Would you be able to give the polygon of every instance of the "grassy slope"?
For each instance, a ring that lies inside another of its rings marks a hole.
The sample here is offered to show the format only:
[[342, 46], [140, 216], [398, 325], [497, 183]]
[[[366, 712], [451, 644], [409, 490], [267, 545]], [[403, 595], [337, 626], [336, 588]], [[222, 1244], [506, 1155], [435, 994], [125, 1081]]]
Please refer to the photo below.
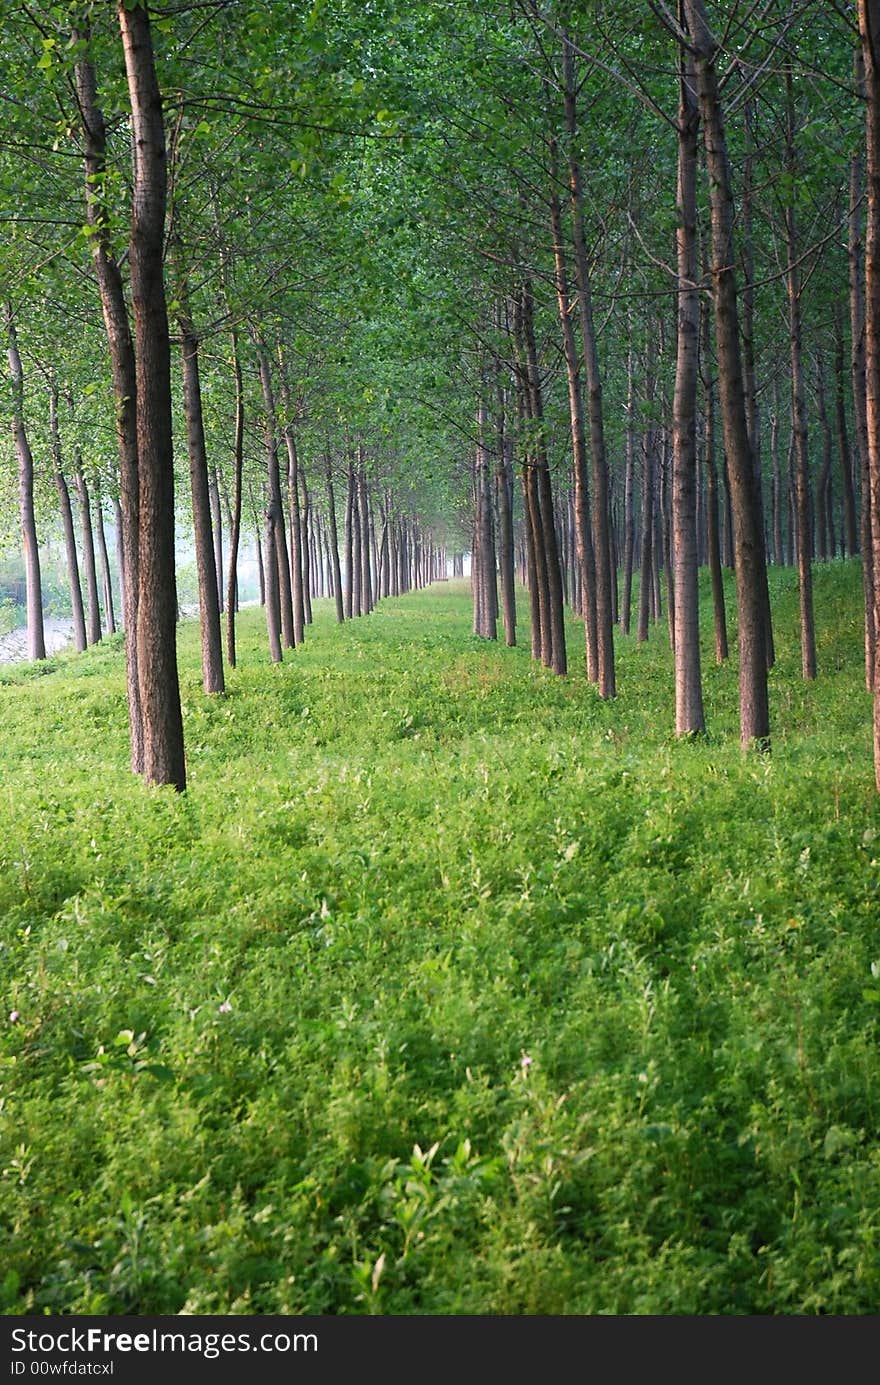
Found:
[[561, 682], [530, 663], [527, 650], [485, 646], [470, 635], [467, 592], [454, 584], [392, 603], [340, 631], [322, 602], [307, 643], [279, 668], [268, 667], [260, 612], [243, 613], [241, 666], [226, 697], [209, 704], [200, 691], [197, 629], [180, 631], [190, 792], [145, 791], [128, 773], [120, 644], [0, 678], [0, 1082], [1, 1306], [5, 1312], [866, 1313], [880, 1298], [880, 1169], [877, 1092], [880, 818], [871, 783], [869, 702], [863, 688], [857, 570], [835, 563], [816, 573], [820, 681], [800, 682], [793, 574], [774, 575], [780, 661], [772, 676], [773, 758], [741, 758], [736, 745], [736, 669], [704, 670], [711, 736], [697, 745], [673, 743], [670, 659], [663, 627], [646, 648], [621, 640], [619, 699], [604, 706], [584, 682], [572, 623], [573, 675]]

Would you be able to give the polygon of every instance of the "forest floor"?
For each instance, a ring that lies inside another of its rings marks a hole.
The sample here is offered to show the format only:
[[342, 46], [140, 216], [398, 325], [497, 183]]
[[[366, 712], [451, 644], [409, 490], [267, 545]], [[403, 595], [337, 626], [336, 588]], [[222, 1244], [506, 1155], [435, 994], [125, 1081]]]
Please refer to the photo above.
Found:
[[467, 584], [453, 582], [382, 604], [370, 617], [337, 627], [330, 602], [318, 602], [304, 646], [270, 666], [262, 611], [239, 616], [240, 661], [222, 698], [201, 693], [198, 622], [179, 627], [189, 787], [185, 795], [145, 787], [129, 773], [122, 640], [0, 672], [0, 1313], [157, 1314], [868, 1314], [880, 1303], [880, 816], [871, 763], [871, 705], [864, 688], [859, 566], [835, 561], [815, 571], [819, 679], [801, 681], [795, 573], [772, 572], [777, 664], [771, 676], [773, 753], [742, 755], [737, 744], [737, 667], [711, 662], [711, 600], [703, 587], [707, 736], [682, 744], [673, 735], [673, 679], [665, 620], [643, 645], [619, 638], [619, 697], [605, 704], [583, 677], [583, 627], [569, 619], [570, 676], [559, 680], [529, 660], [527, 630], [514, 650], [473, 637]]

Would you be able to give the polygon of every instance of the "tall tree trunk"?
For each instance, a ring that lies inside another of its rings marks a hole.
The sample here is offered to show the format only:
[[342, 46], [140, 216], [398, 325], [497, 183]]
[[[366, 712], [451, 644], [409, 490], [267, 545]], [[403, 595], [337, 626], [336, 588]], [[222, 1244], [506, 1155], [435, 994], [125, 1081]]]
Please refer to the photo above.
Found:
[[784, 562], [784, 554], [782, 530], [782, 503], [781, 476], [779, 454], [779, 437], [780, 415], [778, 377], [774, 382], [774, 391], [770, 433], [771, 472], [772, 479], [771, 488], [773, 555], [773, 563], [781, 567]]
[[101, 569], [104, 612], [104, 623], [108, 634], [114, 634], [116, 629], [112, 587], [111, 569], [105, 531], [102, 498], [97, 481], [94, 488], [95, 521], [94, 526], [97, 537], [97, 547]]
[[49, 397], [50, 433], [54, 480], [58, 497], [63, 529], [75, 649], [79, 652], [85, 651], [87, 644], [84, 610], [80, 581], [78, 557], [69, 489], [64, 474], [58, 412], [59, 399], [57, 385], [51, 380]]
[[797, 171], [794, 140], [794, 106], [791, 75], [788, 71], [786, 78], [786, 165], [791, 187], [790, 199], [785, 210], [787, 264], [786, 281], [788, 299], [792, 398], [792, 422], [794, 431], [798, 525], [797, 555], [800, 605], [800, 624], [803, 678], [809, 680], [816, 678], [816, 654], [812, 583], [809, 458], [803, 362], [798, 245], [794, 202]]
[[[204, 427], [199, 362], [199, 343], [188, 307], [188, 288], [178, 252], [175, 256], [177, 264], [178, 325], [180, 329], [184, 410], [190, 477], [200, 615], [201, 655], [203, 687], [207, 695], [225, 692], [223, 665], [218, 576], [211, 509], [210, 483]], [[219, 496], [217, 507], [219, 519]]]
[[[345, 565], [344, 618], [350, 619], [358, 613], [354, 610], [354, 530], [353, 519], [354, 485], [353, 468], [351, 456], [349, 456], [347, 475], [346, 504], [344, 527]], [[404, 589], [402, 579], [399, 570], [398, 583], [400, 589]]]
[[544, 430], [543, 402], [534, 333], [532, 289], [527, 281], [522, 290], [522, 330], [526, 356], [528, 390], [536, 433], [535, 448], [535, 491], [538, 502], [538, 513], [535, 518], [541, 527], [542, 546], [545, 554], [550, 645], [548, 666], [558, 675], [564, 675], [567, 671], [561, 574], [554, 520], [552, 491]]
[[623, 585], [620, 614], [620, 623], [623, 633], [630, 634], [635, 536], [635, 408], [633, 353], [631, 347], [627, 353], [627, 395], [625, 433], [625, 456], [623, 534]]
[[817, 545], [819, 560], [824, 560], [835, 557], [835, 545], [832, 480], [832, 467], [834, 446], [830, 421], [827, 408], [823, 357], [820, 351], [816, 361], [816, 386], [817, 408], [822, 437], [822, 464], [817, 485]]
[[[637, 626], [637, 643], [644, 643], [648, 638], [653, 573], [656, 557], [654, 553], [654, 491], [655, 453], [657, 430], [653, 421], [649, 421], [642, 439], [641, 527], [640, 574]], [[646, 366], [646, 396], [649, 416], [653, 403], [655, 384], [655, 365], [651, 346]]]
[[[869, 691], [873, 688], [876, 651], [878, 647], [874, 606], [874, 555], [871, 528], [869, 463], [870, 457], [866, 396], [866, 339], [864, 275], [866, 257], [862, 231], [863, 226], [861, 208], [864, 161], [858, 154], [851, 164], [848, 244], [849, 294], [851, 333], [851, 368], [854, 424], [861, 488], [860, 545], [862, 564], [865, 620], [865, 681]], [[860, 53], [856, 63], [856, 80], [859, 87], [864, 88], [864, 64]]]
[[209, 496], [211, 521], [214, 545], [215, 572], [217, 583], [219, 614], [224, 614], [223, 570], [223, 525], [219, 481], [216, 466], [212, 466], [209, 475]]
[[[868, 457], [868, 496], [872, 561], [874, 631], [880, 630], [880, 50], [880, 0], [859, 0], [858, 11], [865, 74], [867, 221], [865, 241], [865, 386]], [[880, 791], [880, 643], [875, 639], [873, 681], [874, 707], [873, 728], [875, 780]]]
[[[88, 51], [89, 31], [74, 31], [73, 37], [81, 43], [83, 56], [76, 63], [77, 107], [81, 118], [84, 147], [86, 217], [91, 231], [89, 242], [96, 274], [111, 365], [120, 474], [120, 501], [123, 559], [122, 581], [131, 768], [139, 775], [145, 772], [144, 718], [138, 660], [138, 625], [140, 522], [140, 492], [137, 421], [137, 379], [134, 347], [120, 268], [110, 238], [111, 219], [104, 205], [102, 193], [106, 168], [106, 132], [103, 114], [98, 104], [95, 73]], [[176, 625], [176, 592], [173, 605]]]
[[569, 186], [573, 225], [574, 259], [578, 292], [578, 303], [587, 391], [590, 451], [592, 462], [593, 496], [592, 522], [595, 577], [597, 686], [601, 697], [611, 698], [617, 694], [613, 638], [612, 563], [610, 549], [608, 475], [604, 430], [601, 374], [593, 316], [589, 262], [584, 221], [581, 169], [577, 157], [577, 91], [574, 73], [574, 54], [570, 40], [563, 35], [562, 51], [563, 93], [568, 143]]
[[726, 141], [715, 64], [718, 45], [708, 26], [703, 0], [683, 0], [695, 60], [699, 106], [704, 135], [711, 210], [712, 282], [722, 422], [732, 495], [739, 630], [740, 737], [742, 745], [769, 749], [770, 724], [767, 674], [766, 585], [763, 527], [755, 484], [754, 463], [747, 426], [738, 322], [733, 235], [733, 200]]
[[351, 496], [351, 537], [352, 543], [351, 556], [352, 578], [352, 615], [358, 617], [364, 615], [362, 581], [362, 555], [361, 551], [362, 533], [360, 510], [358, 472], [352, 467], [349, 476], [349, 481]]
[[83, 563], [86, 585], [86, 622], [87, 644], [92, 645], [98, 643], [102, 637], [94, 538], [91, 514], [89, 490], [83, 473], [81, 452], [77, 449], [75, 456], [74, 485], [76, 489], [82, 537]]
[[345, 618], [339, 552], [334, 490], [333, 486], [330, 449], [328, 445], [325, 456], [325, 465], [328, 500], [328, 515], [330, 554], [332, 565], [333, 585], [337, 622], [341, 624]]
[[704, 455], [704, 468], [706, 479], [707, 556], [713, 597], [713, 624], [716, 663], [721, 664], [727, 660], [729, 653], [722, 567], [720, 553], [719, 499], [715, 447], [714, 381], [712, 377], [708, 348], [709, 315], [707, 309], [703, 316], [703, 337], [706, 344], [705, 358], [706, 362], [703, 381], [705, 404]]
[[371, 564], [371, 532], [369, 498], [363, 462], [363, 454], [361, 454], [361, 465], [359, 469], [359, 507], [362, 527], [361, 548], [361, 585], [364, 613], [369, 614], [373, 608], [373, 588]]
[[[761, 422], [755, 363], [754, 264], [753, 237], [753, 192], [755, 136], [754, 131], [755, 109], [754, 99], [751, 94], [745, 102], [744, 119], [746, 134], [746, 155], [743, 166], [742, 221], [743, 306], [742, 339], [745, 399], [748, 431], [752, 452], [757, 506], [763, 526], [764, 513], [761, 450]], [[772, 669], [775, 660], [769, 587], [765, 581], [763, 592], [767, 669]]]
[[[267, 534], [267, 619], [277, 590], [281, 637], [285, 648], [295, 648], [295, 641], [290, 568], [280, 478], [277, 438], [277, 413], [268, 352], [260, 335], [255, 333], [254, 339], [257, 355], [265, 417], [265, 439], [267, 466], [267, 508], [266, 512]], [[270, 547], [277, 569], [277, 583], [270, 581], [268, 569], [270, 558]], [[271, 546], [268, 541], [269, 527], [272, 531]], [[271, 587], [273, 600], [268, 600]]]
[[583, 600], [587, 671], [590, 681], [598, 683], [600, 670], [597, 615], [597, 579], [590, 507], [587, 460], [587, 447], [574, 325], [572, 319], [560, 203], [556, 187], [557, 167], [556, 144], [554, 139], [551, 143], [551, 182], [550, 207], [551, 230], [553, 236], [557, 306], [562, 337], [568, 389], [570, 432], [572, 445], [576, 554]]
[[673, 408], [672, 534], [675, 596], [674, 645], [677, 735], [691, 735], [705, 730], [700, 659], [696, 506], [697, 489], [696, 416], [700, 326], [699, 291], [697, 285], [696, 166], [699, 115], [693, 91], [693, 63], [685, 53], [681, 54], [680, 95], [678, 114], [678, 223], [677, 234], [678, 312], [677, 359]]
[[121, 506], [117, 497], [113, 496], [111, 501], [113, 509], [114, 524], [115, 552], [116, 564], [120, 589], [120, 602], [123, 621], [125, 609], [125, 572], [122, 530], [123, 526]]
[[506, 399], [498, 365], [496, 369], [496, 395], [497, 399], [495, 495], [499, 537], [498, 548], [501, 594], [501, 609], [506, 645], [513, 648], [516, 644], [516, 607], [511, 485], [511, 440], [508, 436], [506, 424]]
[[847, 556], [852, 557], [858, 553], [859, 549], [855, 499], [845, 401], [843, 329], [839, 307], [835, 312], [835, 400], [836, 426], [844, 516], [844, 539]]
[[19, 509], [26, 573], [26, 600], [29, 659], [33, 661], [45, 659], [46, 655], [42, 601], [42, 584], [34, 505], [34, 464], [24, 419], [24, 398], [23, 369], [18, 344], [15, 320], [11, 304], [7, 301], [6, 312], [9, 368], [12, 387], [12, 402], [13, 408], [12, 431], [18, 463], [18, 487]]
[[304, 638], [305, 612], [303, 585], [303, 540], [299, 496], [299, 458], [293, 426], [293, 405], [283, 360], [281, 367], [282, 398], [285, 414], [283, 433], [288, 459], [287, 483], [290, 532], [290, 557], [294, 634], [295, 645], [301, 644]]
[[311, 543], [312, 523], [311, 503], [304, 466], [299, 462], [299, 482], [301, 494], [301, 526], [303, 545], [303, 588], [304, 620], [306, 625], [313, 624], [313, 616], [311, 600], [313, 585], [313, 565], [311, 557], [312, 547]]
[[235, 393], [235, 412], [233, 438], [233, 500], [231, 517], [226, 609], [226, 636], [227, 658], [231, 668], [236, 667], [236, 641], [235, 618], [238, 607], [237, 567], [241, 536], [243, 491], [244, 413], [243, 378], [236, 330], [232, 329], [231, 336], [232, 362]]
[[144, 5], [122, 0], [117, 9], [124, 51], [131, 112], [134, 155], [131, 232], [129, 246], [130, 278], [136, 352], [136, 400], [139, 512], [137, 640], [139, 685], [144, 735], [144, 775], [148, 783], [173, 785], [180, 792], [186, 785], [183, 731], [176, 654], [177, 605], [174, 544], [174, 487], [169, 335], [163, 268], [163, 247], [166, 203], [166, 155], [161, 98], [155, 68], [149, 19]]

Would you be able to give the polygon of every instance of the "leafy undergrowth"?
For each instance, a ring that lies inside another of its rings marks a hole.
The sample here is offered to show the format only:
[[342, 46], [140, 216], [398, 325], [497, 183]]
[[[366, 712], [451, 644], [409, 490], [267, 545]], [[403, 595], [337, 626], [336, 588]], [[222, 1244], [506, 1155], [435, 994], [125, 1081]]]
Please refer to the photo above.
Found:
[[875, 1312], [880, 1296], [880, 1167], [877, 1046], [880, 1003], [880, 822], [870, 760], [870, 704], [864, 689], [858, 568], [837, 562], [816, 571], [820, 680], [801, 682], [793, 574], [773, 574], [778, 662], [771, 676], [774, 753], [742, 757], [737, 746], [735, 666], [704, 667], [709, 736], [695, 743], [674, 742], [669, 644], [661, 625], [645, 647], [619, 640], [619, 698], [604, 705], [583, 678], [581, 626], [570, 623], [571, 676], [559, 681], [517, 650], [475, 640], [464, 583], [412, 595], [340, 629], [322, 601], [304, 647], [270, 667], [259, 610], [240, 615], [240, 665], [222, 699], [201, 694], [195, 625], [180, 628], [190, 791], [147, 790], [128, 773], [121, 642], [0, 678], [0, 1081], [0, 1310], [8, 1313], [847, 1314]]

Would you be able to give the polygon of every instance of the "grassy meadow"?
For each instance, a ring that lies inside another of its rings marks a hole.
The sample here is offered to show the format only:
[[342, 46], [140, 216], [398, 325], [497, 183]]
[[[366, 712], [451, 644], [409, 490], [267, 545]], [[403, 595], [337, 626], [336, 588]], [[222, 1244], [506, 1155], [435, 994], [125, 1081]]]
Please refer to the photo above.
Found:
[[466, 583], [449, 583], [384, 604], [369, 617], [337, 628], [329, 602], [318, 602], [306, 644], [272, 668], [260, 610], [240, 614], [240, 664], [221, 699], [202, 695], [196, 622], [179, 630], [190, 791], [148, 790], [128, 772], [122, 643], [0, 672], [0, 1304], [3, 1314], [866, 1314], [880, 1303], [880, 811], [873, 787], [857, 564], [836, 562], [815, 570], [819, 681], [801, 682], [795, 574], [772, 573], [778, 663], [771, 676], [773, 755], [743, 757], [738, 749], [736, 664], [715, 668], [706, 624], [704, 677], [709, 736], [694, 743], [675, 743], [671, 662], [664, 619], [645, 646], [619, 639], [619, 698], [603, 705], [583, 676], [581, 625], [570, 621], [570, 677], [559, 681], [529, 659], [523, 600], [518, 649], [474, 638]]

